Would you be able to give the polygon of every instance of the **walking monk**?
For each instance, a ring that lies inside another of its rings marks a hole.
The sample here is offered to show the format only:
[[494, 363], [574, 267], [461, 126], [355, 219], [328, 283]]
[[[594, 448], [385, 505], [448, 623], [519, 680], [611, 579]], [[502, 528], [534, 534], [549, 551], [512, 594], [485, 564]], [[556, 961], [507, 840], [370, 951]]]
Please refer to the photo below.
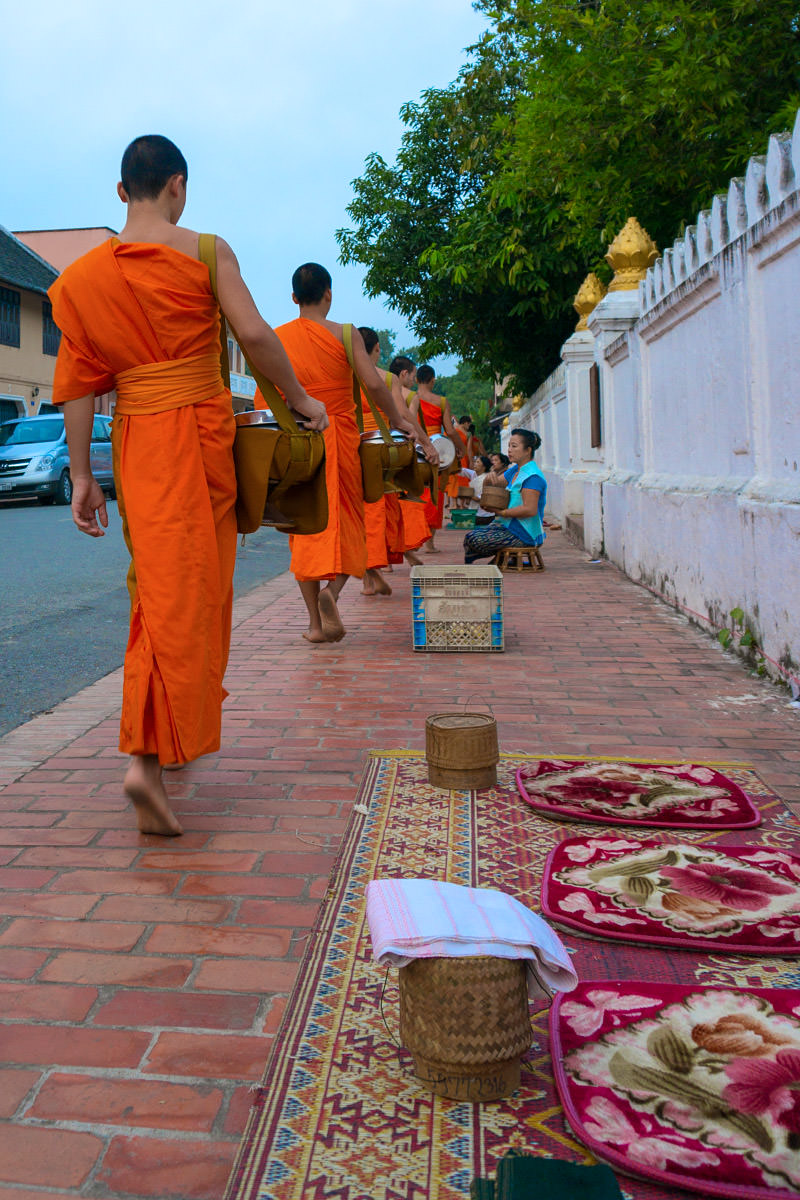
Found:
[[[336, 603], [348, 576], [364, 577], [367, 563], [362, 480], [359, 453], [359, 435], [353, 399], [353, 377], [343, 342], [342, 325], [327, 319], [332, 303], [332, 283], [330, 273], [318, 263], [305, 263], [292, 276], [292, 298], [300, 310], [299, 318], [275, 329], [301, 382], [323, 401], [331, 421], [325, 433], [329, 517], [327, 529], [319, 534], [291, 537], [291, 571], [296, 576], [309, 616], [309, 627], [304, 636], [309, 642], [339, 641], [345, 634]], [[357, 328], [352, 329], [352, 347], [355, 370], [372, 402], [385, 413], [393, 427], [422, 442], [432, 461], [439, 461], [434, 448], [408, 413], [397, 409], [391, 393], [378, 378]]]
[[[434, 392], [435, 372], [430, 365], [422, 365], [416, 371], [417, 390], [416, 394], [409, 395], [408, 400], [411, 412], [426, 429], [429, 435], [444, 433], [452, 439], [456, 437], [455, 427], [447, 399]], [[432, 496], [428, 490], [425, 494], [425, 513], [431, 534], [425, 550], [429, 553], [439, 553], [438, 549], [435, 545], [435, 531], [443, 526], [444, 489], [439, 489], [437, 504], [433, 505]]]
[[[418, 565], [422, 562], [414, 553], [430, 536], [422, 504], [401, 498], [393, 493], [387, 493], [374, 505], [365, 503], [365, 518], [368, 561], [363, 590], [364, 595], [390, 595], [392, 590], [377, 568], [391, 564], [400, 564], [404, 559], [411, 565]], [[390, 371], [383, 371], [377, 366], [380, 353], [378, 335], [371, 328], [363, 327], [360, 331], [380, 381], [390, 389], [399, 411], [406, 410], [401, 379]], [[366, 401], [364, 407], [364, 430], [374, 430], [378, 426]], [[406, 382], [413, 383], [413, 362], [410, 369]]]
[[[73, 484], [72, 513], [79, 530], [99, 538], [108, 524], [104, 496], [90, 469], [90, 444], [95, 394], [118, 391], [112, 434], [119, 511], [132, 561], [128, 579], [131, 602], [130, 632], [125, 659], [120, 749], [131, 756], [123, 788], [135, 808], [140, 832], [176, 836], [183, 830], [170, 808], [162, 779], [162, 764], [182, 764], [219, 749], [224, 675], [229, 648], [236, 535], [234, 507], [236, 487], [232, 455], [234, 424], [230, 394], [222, 383], [219, 362], [220, 315], [206, 268], [197, 258], [198, 234], [177, 225], [186, 201], [187, 164], [177, 147], [163, 136], [138, 137], [124, 152], [118, 194], [128, 208], [124, 230], [70, 265], [50, 289], [54, 317], [62, 333], [53, 386], [53, 402], [63, 405]], [[324, 407], [303, 391], [276, 336], [258, 313], [230, 248], [218, 239], [218, 293], [251, 358], [317, 429], [327, 425]]]

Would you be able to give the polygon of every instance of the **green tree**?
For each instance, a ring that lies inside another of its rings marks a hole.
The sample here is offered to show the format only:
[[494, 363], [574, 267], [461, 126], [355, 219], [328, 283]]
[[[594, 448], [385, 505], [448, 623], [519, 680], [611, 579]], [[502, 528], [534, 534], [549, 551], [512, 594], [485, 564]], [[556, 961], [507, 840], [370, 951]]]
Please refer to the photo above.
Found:
[[386, 329], [375, 330], [379, 338], [380, 352], [379, 365], [386, 370], [396, 354], [396, 335], [393, 331]]
[[560, 345], [573, 326], [572, 298], [587, 270], [608, 271], [602, 260], [607, 244], [629, 215], [636, 215], [661, 247], [668, 244], [754, 152], [762, 152], [769, 133], [790, 125], [800, 100], [798, 88], [800, 4], [793, 0], [556, 0], [478, 0], [491, 25], [451, 87], [431, 90], [401, 111], [406, 128], [394, 167], [374, 154], [354, 186], [351, 229], [338, 231], [343, 260], [364, 263], [369, 294], [385, 294], [423, 342], [427, 354], [454, 352], [482, 376], [511, 374], [518, 389], [530, 391], [557, 362]]

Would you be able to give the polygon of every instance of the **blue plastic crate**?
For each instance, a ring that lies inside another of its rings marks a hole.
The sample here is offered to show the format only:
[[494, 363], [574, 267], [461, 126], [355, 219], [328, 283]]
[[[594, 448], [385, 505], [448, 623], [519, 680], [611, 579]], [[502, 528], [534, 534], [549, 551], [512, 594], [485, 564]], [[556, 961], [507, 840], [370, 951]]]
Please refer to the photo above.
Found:
[[502, 573], [494, 566], [453, 566], [440, 567], [413, 567], [411, 571], [412, 593], [412, 635], [414, 650], [440, 652], [502, 652], [504, 648]]

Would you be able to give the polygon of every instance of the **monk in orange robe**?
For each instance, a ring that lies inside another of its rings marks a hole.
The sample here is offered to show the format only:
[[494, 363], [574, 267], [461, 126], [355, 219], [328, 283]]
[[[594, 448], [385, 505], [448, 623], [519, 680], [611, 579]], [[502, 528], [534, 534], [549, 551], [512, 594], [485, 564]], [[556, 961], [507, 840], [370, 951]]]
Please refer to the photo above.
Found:
[[[91, 536], [101, 537], [108, 522], [104, 495], [90, 471], [90, 444], [95, 395], [118, 391], [112, 433], [116, 487], [124, 534], [132, 559], [128, 582], [131, 599], [130, 633], [125, 659], [120, 749], [132, 757], [123, 784], [142, 832], [174, 836], [183, 832], [170, 808], [162, 779], [163, 764], [182, 764], [219, 748], [224, 674], [229, 648], [236, 535], [232, 400], [222, 381], [219, 363], [220, 315], [206, 268], [198, 259], [198, 235], [177, 225], [186, 201], [187, 163], [176, 146], [163, 136], [138, 137], [125, 151], [118, 193], [129, 209], [122, 233], [72, 263], [50, 289], [54, 318], [62, 332], [52, 398], [63, 406], [73, 485], [72, 512], [77, 527]], [[273, 331], [259, 316], [230, 247], [218, 240], [218, 293], [255, 363], [319, 429], [328, 424], [324, 408], [302, 390]]]
[[[336, 604], [349, 575], [364, 577], [367, 561], [362, 479], [358, 449], [360, 440], [353, 398], [353, 376], [344, 346], [342, 325], [327, 318], [332, 304], [332, 282], [329, 272], [318, 263], [305, 263], [292, 276], [292, 298], [301, 312], [297, 319], [275, 329], [302, 384], [324, 403], [331, 423], [325, 433], [329, 518], [326, 530], [318, 534], [291, 537], [291, 571], [295, 575], [309, 615], [309, 627], [304, 636], [309, 642], [338, 641], [346, 634]], [[390, 392], [377, 377], [357, 328], [352, 329], [352, 348], [355, 371], [374, 404], [385, 413], [391, 426], [422, 442], [432, 462], [439, 461], [435, 449], [409, 414], [397, 410]]]
[[[430, 539], [431, 529], [426, 518], [426, 505], [423, 498], [416, 500], [398, 498], [394, 501], [398, 507], [397, 515], [390, 523], [390, 529], [398, 532], [388, 538], [391, 555], [400, 555], [411, 565], [421, 565], [422, 561], [415, 552]], [[394, 357], [387, 373], [387, 385], [391, 387], [398, 403], [408, 408], [408, 400], [416, 381], [416, 368], [412, 360], [405, 355]], [[424, 431], [424, 424], [415, 416], [414, 418]], [[390, 563], [401, 559], [390, 557]]]
[[[404, 559], [411, 565], [419, 565], [421, 561], [414, 553], [430, 536], [422, 504], [406, 500], [393, 493], [388, 493], [372, 505], [365, 502], [365, 522], [367, 542], [367, 566], [362, 593], [366, 595], [391, 595], [391, 588], [380, 572], [381, 567], [402, 563]], [[370, 327], [360, 327], [360, 332], [379, 379], [391, 390], [398, 408], [403, 411], [404, 403], [401, 378], [389, 371], [384, 372], [377, 366], [380, 355], [379, 337]], [[368, 403], [363, 401], [363, 419], [365, 432], [377, 430], [377, 424]]]
[[[426, 429], [429, 435], [444, 434], [452, 439], [456, 438], [455, 426], [447, 399], [433, 391], [435, 380], [435, 372], [430, 365], [424, 364], [417, 369], [417, 392], [408, 397], [410, 411]], [[439, 553], [438, 549], [435, 545], [435, 532], [443, 526], [445, 490], [440, 488], [437, 501], [434, 505], [430, 492], [426, 490], [425, 499], [425, 516], [432, 533], [426, 545], [426, 553]]]

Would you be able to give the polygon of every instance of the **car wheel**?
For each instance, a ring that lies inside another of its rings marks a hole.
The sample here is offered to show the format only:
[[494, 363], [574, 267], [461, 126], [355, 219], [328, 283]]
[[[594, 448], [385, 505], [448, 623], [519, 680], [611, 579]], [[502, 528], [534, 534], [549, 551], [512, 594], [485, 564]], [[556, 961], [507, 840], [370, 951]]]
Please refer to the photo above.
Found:
[[117, 496], [116, 489], [113, 483], [105, 489], [107, 496], [109, 500], [116, 500]]
[[72, 497], [72, 483], [69, 471], [65, 470], [61, 474], [57, 486], [55, 496], [56, 503], [60, 505], [70, 505]]

